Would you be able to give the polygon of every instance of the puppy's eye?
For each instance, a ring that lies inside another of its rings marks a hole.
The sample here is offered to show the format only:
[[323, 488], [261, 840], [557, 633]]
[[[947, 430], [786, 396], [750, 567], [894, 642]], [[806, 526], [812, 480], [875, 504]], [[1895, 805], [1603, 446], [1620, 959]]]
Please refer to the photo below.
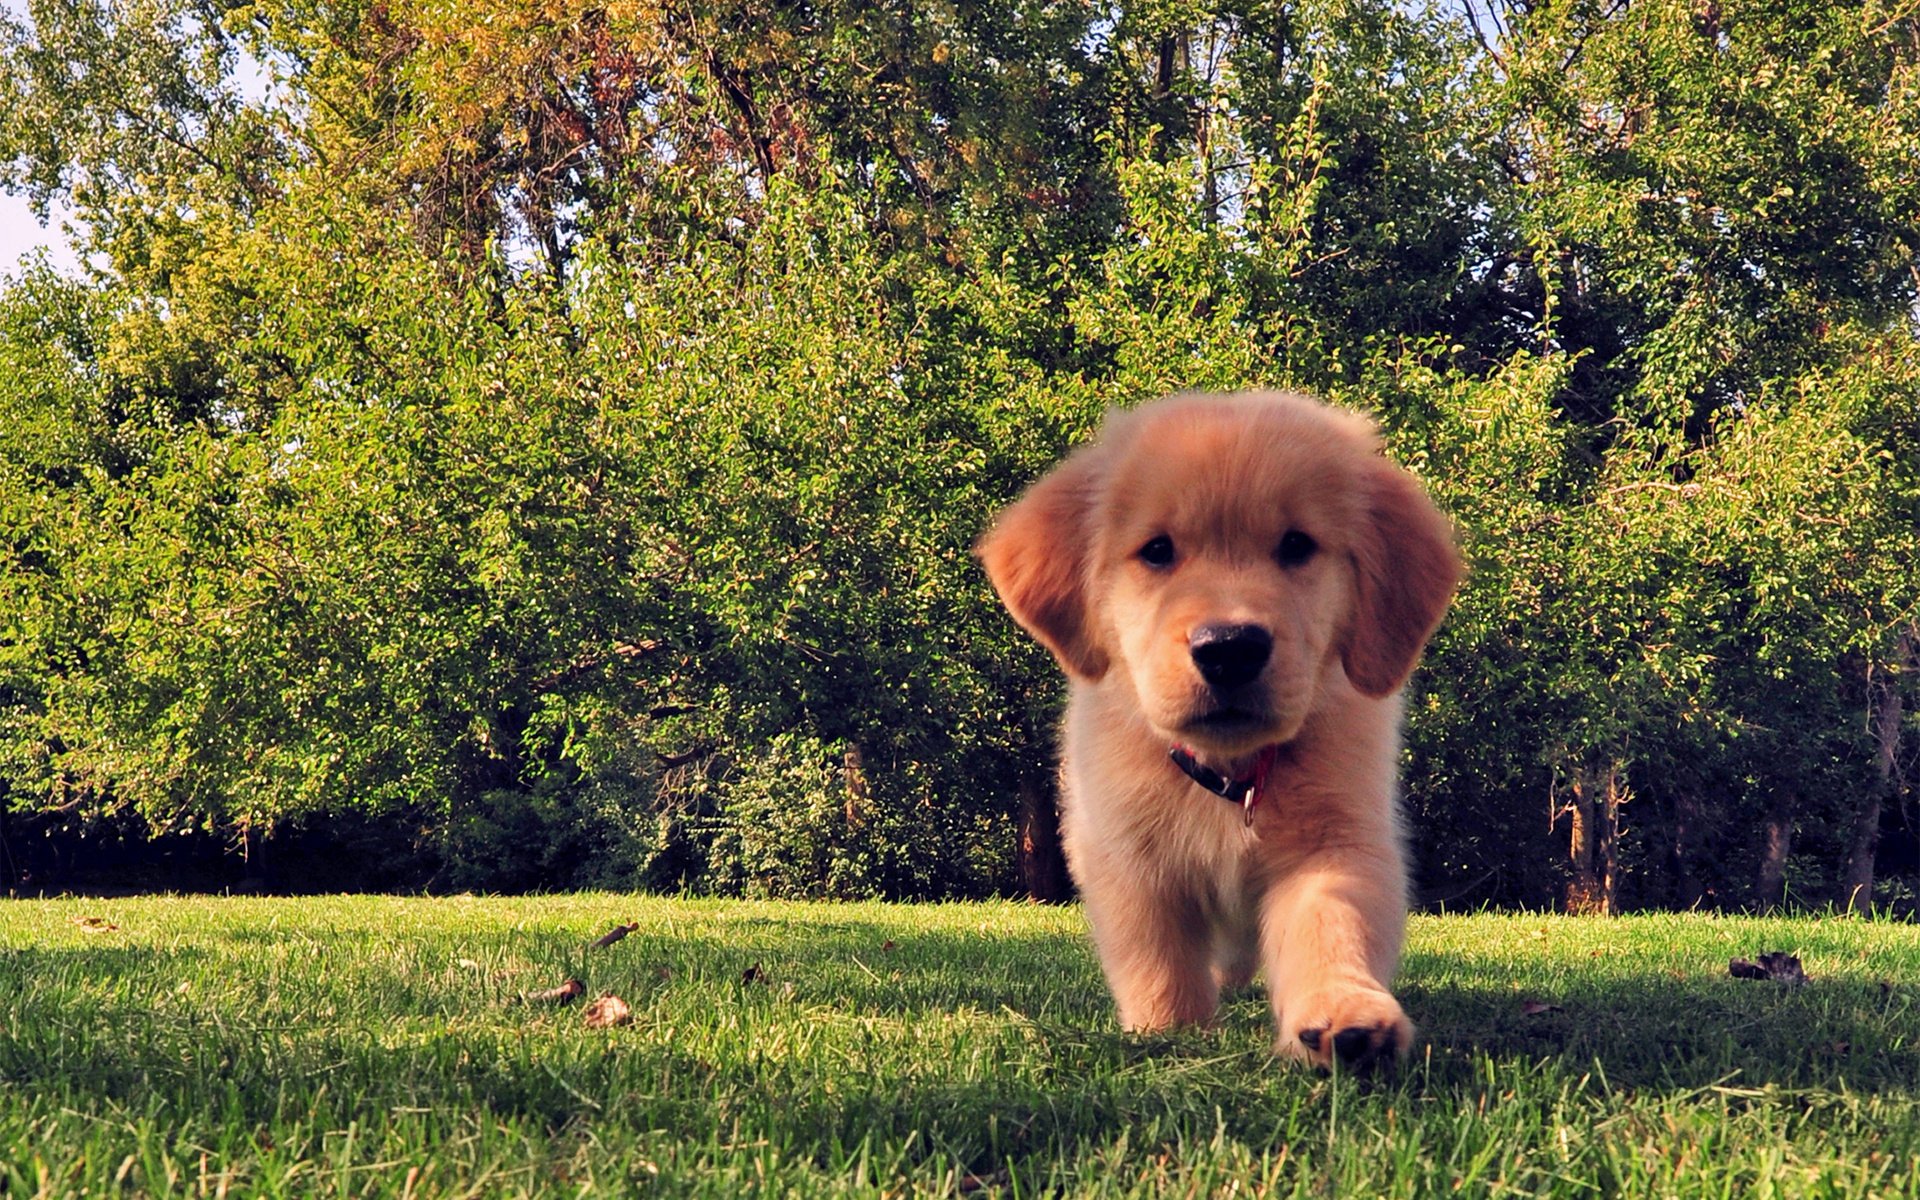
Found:
[[1290, 530], [1282, 537], [1276, 550], [1276, 559], [1282, 567], [1294, 567], [1304, 564], [1318, 551], [1318, 544], [1310, 535], [1298, 530]]
[[1175, 557], [1175, 549], [1171, 538], [1165, 535], [1158, 535], [1146, 542], [1136, 553], [1139, 560], [1151, 567], [1160, 568], [1171, 566]]

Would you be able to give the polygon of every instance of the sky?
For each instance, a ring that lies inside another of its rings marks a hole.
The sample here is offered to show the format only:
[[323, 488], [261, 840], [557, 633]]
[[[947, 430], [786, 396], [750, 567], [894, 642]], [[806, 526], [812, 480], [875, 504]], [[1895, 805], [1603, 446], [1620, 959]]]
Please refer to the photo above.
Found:
[[[66, 244], [61, 225], [66, 211], [57, 206], [49, 225], [43, 226], [36, 220], [24, 195], [9, 194], [0, 188], [0, 275], [17, 273], [20, 257], [40, 247], [47, 247], [56, 267], [68, 273], [78, 273], [81, 268], [79, 259]], [[244, 51], [239, 51], [232, 66], [232, 82], [249, 101], [260, 104], [270, 93], [268, 73]], [[0, 0], [0, 17], [19, 22], [29, 22], [26, 0]]]
[[[50, 247], [55, 264], [67, 272], [78, 272], [78, 259], [66, 247], [59, 227], [60, 219], [57, 213], [50, 227], [42, 227], [34, 217], [25, 196], [0, 192], [0, 274], [15, 274], [20, 257], [40, 246]], [[16, 21], [25, 17], [25, 0], [0, 0], [0, 14]]]
[[67, 273], [78, 273], [79, 260], [66, 245], [60, 227], [60, 217], [57, 213], [48, 227], [41, 226], [34, 216], [25, 196], [0, 193], [0, 275], [17, 273], [20, 257], [39, 247], [48, 246], [55, 266]]

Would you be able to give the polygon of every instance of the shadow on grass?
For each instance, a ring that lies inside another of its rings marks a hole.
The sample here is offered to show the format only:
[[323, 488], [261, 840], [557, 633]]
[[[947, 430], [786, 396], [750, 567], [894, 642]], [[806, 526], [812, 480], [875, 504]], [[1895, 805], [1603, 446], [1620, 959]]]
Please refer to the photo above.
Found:
[[[245, 976], [270, 930], [215, 930], [200, 947], [85, 946], [14, 949], [0, 954], [0, 987], [26, 987], [0, 1008], [0, 1087], [59, 1091], [70, 1104], [104, 1096], [138, 1109], [160, 1100], [179, 1113], [224, 1107], [266, 1125], [292, 1106], [322, 1129], [403, 1112], [452, 1123], [477, 1110], [548, 1133], [579, 1126], [766, 1138], [826, 1161], [864, 1138], [909, 1139], [984, 1167], [1018, 1156], [1069, 1159], [1077, 1142], [1207, 1137], [1217, 1128], [1254, 1143], [1289, 1139], [1326, 1104], [1324, 1081], [1271, 1059], [1265, 993], [1257, 987], [1228, 999], [1216, 1028], [1146, 1038], [1120, 1034], [1088, 943], [1077, 929], [1035, 933], [877, 917], [740, 916], [721, 911], [634, 934], [602, 951], [550, 926], [420, 938], [413, 953], [315, 963], [308, 1013], [343, 1010], [348, 1018], [218, 1011], [180, 1017], [123, 1010], [173, 977]], [[1609, 1093], [1685, 1097], [1719, 1085], [1912, 1094], [1920, 1069], [1914, 984], [1831, 977], [1797, 988], [1725, 978], [1716, 962], [1682, 976], [1624, 955], [1569, 964], [1548, 952], [1494, 966], [1475, 956], [1423, 950], [1411, 954], [1398, 993], [1423, 1032], [1407, 1070], [1357, 1092], [1358, 1103], [1385, 1107], [1414, 1100], [1464, 1112], [1519, 1080], [1600, 1081]], [[569, 976], [623, 995], [643, 1016], [675, 1023], [670, 1038], [585, 1032], [574, 1010], [503, 1005], [503, 997]], [[505, 980], [453, 966], [457, 952], [522, 964]], [[123, 1012], [88, 1012], [101, 993], [122, 995]]]
[[1518, 990], [1498, 984], [1469, 985], [1456, 980], [1429, 985], [1418, 974], [1403, 981], [1401, 1001], [1415, 1015], [1436, 1059], [1470, 1068], [1474, 1058], [1555, 1066], [1576, 1075], [1597, 1069], [1615, 1087], [1693, 1090], [1738, 1079], [1740, 1086], [1840, 1087], [1857, 1091], [1912, 1090], [1920, 1072], [1920, 1050], [1910, 1033], [1917, 1019], [1913, 987], [1845, 979], [1817, 980], [1801, 988], [1756, 981], [1628, 973], [1581, 985]]

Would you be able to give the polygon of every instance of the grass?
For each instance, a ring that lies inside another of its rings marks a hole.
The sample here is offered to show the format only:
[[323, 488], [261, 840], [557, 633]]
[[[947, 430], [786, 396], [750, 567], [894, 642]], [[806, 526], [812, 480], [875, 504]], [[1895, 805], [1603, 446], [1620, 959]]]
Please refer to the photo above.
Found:
[[[0, 902], [0, 1195], [648, 1195], [1920, 1197], [1920, 927], [1882, 923], [1670, 915], [1603, 920], [1491, 915], [1416, 918], [1400, 992], [1424, 1039], [1407, 1068], [1387, 1082], [1320, 1077], [1276, 1064], [1261, 994], [1235, 997], [1217, 1028], [1152, 1039], [1118, 1033], [1076, 910], [1009, 905], [895, 906], [728, 903], [591, 895], [529, 899], [161, 898]], [[580, 1007], [511, 1002], [574, 975], [628, 1000], [633, 1025], [589, 1030]], [[1728, 958], [1796, 949], [1814, 981], [1801, 989], [1728, 978]], [[606, 950], [586, 944], [620, 920], [640, 927]]]

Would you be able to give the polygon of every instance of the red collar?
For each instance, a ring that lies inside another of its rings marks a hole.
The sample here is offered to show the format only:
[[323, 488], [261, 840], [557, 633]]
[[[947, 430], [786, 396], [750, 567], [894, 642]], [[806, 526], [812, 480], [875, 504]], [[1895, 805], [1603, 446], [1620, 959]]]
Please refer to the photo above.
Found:
[[1252, 825], [1255, 808], [1265, 792], [1269, 776], [1282, 748], [1277, 744], [1266, 746], [1255, 755], [1251, 768], [1241, 776], [1229, 777], [1202, 764], [1190, 749], [1177, 743], [1169, 751], [1170, 760], [1196, 784], [1206, 790], [1242, 806], [1248, 827]]

